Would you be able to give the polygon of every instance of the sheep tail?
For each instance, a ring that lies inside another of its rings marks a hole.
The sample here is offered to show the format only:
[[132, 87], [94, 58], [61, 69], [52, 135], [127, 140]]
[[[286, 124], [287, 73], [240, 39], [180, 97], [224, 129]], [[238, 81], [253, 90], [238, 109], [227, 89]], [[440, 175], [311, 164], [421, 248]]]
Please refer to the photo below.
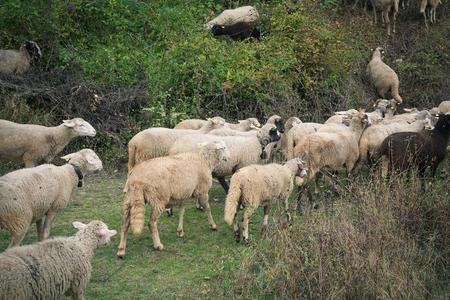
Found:
[[224, 213], [224, 218], [225, 222], [229, 225], [232, 225], [234, 220], [235, 215], [237, 211], [238, 204], [241, 196], [241, 188], [239, 180], [238, 181], [236, 177], [232, 177], [230, 181], [230, 185], [228, 193], [226, 199]]
[[391, 93], [393, 97], [398, 103], [402, 103], [403, 100], [399, 94], [399, 85], [398, 81], [396, 82], [394, 82], [391, 87]]
[[129, 144], [128, 147], [128, 174], [130, 174], [136, 163], [136, 148], [133, 144]]
[[144, 195], [142, 190], [131, 187], [128, 190], [125, 195], [124, 210], [129, 209], [130, 211], [130, 222], [132, 231], [134, 236], [138, 236], [142, 233], [144, 225], [145, 203]]

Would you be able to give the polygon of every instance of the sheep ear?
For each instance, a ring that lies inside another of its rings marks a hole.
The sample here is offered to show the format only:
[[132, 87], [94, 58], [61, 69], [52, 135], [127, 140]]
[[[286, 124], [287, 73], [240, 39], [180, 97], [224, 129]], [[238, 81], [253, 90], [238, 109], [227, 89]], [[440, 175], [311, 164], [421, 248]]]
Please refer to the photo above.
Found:
[[117, 234], [117, 231], [115, 230], [104, 229], [106, 228], [102, 229], [101, 228], [100, 233], [101, 235], [106, 238], [109, 238]]
[[72, 222], [73, 227], [79, 230], [81, 230], [87, 227], [87, 225], [77, 221], [73, 221], [75, 222]]
[[64, 161], [68, 161], [74, 157], [73, 153], [71, 154], [69, 154], [61, 157], [61, 159], [66, 160]]
[[72, 120], [63, 120], [63, 125], [68, 127], [71, 128], [75, 126], [76, 125], [74, 121]]

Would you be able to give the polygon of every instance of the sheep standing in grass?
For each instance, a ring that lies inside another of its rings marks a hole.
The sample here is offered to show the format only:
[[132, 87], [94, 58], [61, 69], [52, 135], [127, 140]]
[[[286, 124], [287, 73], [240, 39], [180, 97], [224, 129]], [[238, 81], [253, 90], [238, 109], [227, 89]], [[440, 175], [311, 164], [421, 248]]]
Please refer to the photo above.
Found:
[[394, 34], [396, 30], [395, 27], [396, 16], [398, 12], [399, 0], [370, 0], [373, 8], [374, 15], [374, 19], [375, 25], [377, 22], [376, 11], [379, 10], [382, 12], [382, 24], [386, 23], [387, 25], [387, 32], [389, 36], [390, 34], [390, 20], [389, 15], [392, 11], [393, 27]]
[[23, 43], [18, 51], [16, 50], [0, 50], [0, 73], [9, 74], [22, 74], [28, 71], [30, 67], [30, 63], [33, 58], [37, 57], [41, 58], [42, 54], [40, 49], [38, 45], [33, 41], [28, 41]]
[[79, 230], [75, 236], [54, 238], [36, 244], [12, 248], [0, 254], [0, 280], [1, 286], [0, 299], [28, 300], [33, 299], [59, 299], [66, 295], [78, 300], [85, 299], [83, 295], [90, 279], [92, 267], [91, 263], [96, 247], [109, 243], [111, 237], [118, 233], [114, 230], [110, 230], [102, 221], [92, 221], [86, 225], [80, 222], [73, 222], [73, 226]]
[[385, 138], [391, 134], [398, 132], [420, 132], [427, 128], [431, 130], [431, 123], [429, 118], [424, 120], [418, 120], [410, 124], [406, 122], [396, 123], [382, 124], [378, 124], [371, 126], [365, 130], [361, 137], [359, 142], [359, 146], [360, 154], [358, 162], [355, 168], [355, 173], [358, 173], [366, 162], [370, 164], [372, 159], [376, 157], [379, 148], [383, 142]]
[[403, 100], [399, 94], [399, 80], [397, 75], [393, 69], [383, 62], [381, 57], [383, 49], [381, 47], [377, 47], [373, 53], [372, 58], [367, 67], [366, 72], [372, 83], [375, 87], [379, 95], [384, 99], [386, 98], [386, 93], [390, 90], [393, 98], [399, 103], [402, 103]]
[[431, 23], [435, 23], [436, 21], [436, 9], [439, 4], [442, 4], [441, 0], [421, 0], [420, 7], [420, 12], [424, 17], [425, 26], [428, 28], [427, 20], [426, 15], [426, 8], [429, 7], [429, 18]]
[[9, 247], [13, 247], [20, 244], [27, 231], [30, 224], [36, 222], [38, 239], [41, 240], [48, 238], [51, 225], [58, 211], [67, 206], [76, 187], [81, 186], [83, 177], [97, 171], [102, 169], [102, 163], [94, 151], [86, 149], [61, 157], [69, 162], [62, 166], [57, 166], [49, 164], [41, 165], [37, 167], [17, 170], [0, 177], [0, 228], [4, 228], [11, 232], [12, 237]]
[[76, 137], [81, 136], [88, 136], [92, 137], [96, 135], [95, 129], [87, 122], [80, 118], [75, 118], [70, 120], [64, 120], [61, 125], [54, 127], [47, 127], [38, 125], [26, 124], [20, 124], [4, 120], [0, 120], [0, 158], [15, 160], [22, 160], [26, 167], [33, 167], [44, 160], [48, 163], [52, 161], [55, 156], [62, 151], [69, 142]]
[[345, 130], [341, 130], [334, 132], [318, 132], [307, 135], [295, 146], [294, 153], [294, 157], [299, 157], [308, 164], [308, 175], [306, 180], [299, 180], [296, 184], [301, 184], [312, 179], [317, 173], [324, 168], [328, 168], [332, 170], [338, 170], [345, 167], [349, 176], [359, 157], [359, 140], [365, 128], [371, 124], [368, 118], [363, 112], [350, 116], [349, 120], [344, 120], [345, 124], [349, 127]]
[[176, 140], [184, 136], [201, 133], [207, 133], [213, 129], [220, 128], [225, 126], [225, 120], [220, 117], [216, 117], [208, 119], [207, 123], [198, 130], [190, 130], [162, 128], [149, 128], [138, 133], [128, 142], [128, 173], [130, 173], [136, 165], [146, 160], [154, 158], [168, 155], [171, 147]]
[[252, 164], [258, 164], [264, 162], [270, 155], [267, 151], [266, 147], [273, 142], [278, 141], [280, 137], [275, 125], [265, 125], [259, 130], [256, 135], [246, 136], [219, 136], [199, 134], [182, 137], [174, 143], [169, 152], [170, 155], [188, 152], [194, 152], [198, 151], [196, 145], [199, 143], [215, 141], [223, 141], [229, 149], [231, 157], [228, 161], [219, 163], [214, 170], [213, 174], [219, 181], [226, 193], [228, 190], [228, 185], [225, 179], [226, 176], [230, 176], [237, 170], [245, 166]]
[[227, 224], [234, 226], [235, 238], [238, 243], [241, 236], [239, 226], [237, 222], [237, 213], [239, 204], [243, 206], [242, 235], [244, 243], [248, 243], [249, 236], [248, 231], [248, 227], [249, 219], [259, 206], [264, 206], [264, 218], [263, 223], [264, 229], [268, 224], [269, 213], [273, 203], [278, 200], [284, 200], [284, 208], [286, 213], [288, 210], [288, 200], [293, 188], [293, 181], [295, 176], [306, 176], [306, 167], [301, 159], [296, 158], [288, 161], [283, 165], [276, 164], [260, 165], [251, 165], [241, 169], [234, 174], [230, 181], [230, 189], [227, 196], [225, 204], [224, 219]]
[[382, 173], [384, 177], [395, 171], [405, 171], [417, 166], [419, 172], [419, 176], [423, 177], [427, 167], [431, 167], [431, 175], [434, 177], [438, 166], [445, 157], [450, 131], [450, 114], [441, 114], [433, 130], [422, 132], [401, 132], [390, 135], [385, 139], [380, 147], [380, 154], [382, 158]]
[[228, 160], [230, 156], [228, 149], [223, 142], [212, 142], [200, 145], [201, 149], [199, 153], [184, 153], [177, 155], [152, 159], [137, 165], [129, 176], [124, 190], [123, 217], [117, 256], [121, 258], [125, 255], [126, 241], [126, 236], [130, 223], [134, 235], [138, 236], [142, 233], [144, 222], [144, 204], [148, 202], [152, 209], [149, 225], [155, 249], [162, 250], [164, 247], [160, 240], [157, 225], [158, 218], [165, 209], [175, 206], [180, 207], [179, 223], [177, 233], [179, 237], [184, 237], [183, 221], [185, 209], [184, 202], [189, 197], [197, 198], [208, 214], [208, 225], [214, 231], [217, 227], [213, 219], [208, 201], [208, 192], [212, 185], [212, 172], [219, 162]]

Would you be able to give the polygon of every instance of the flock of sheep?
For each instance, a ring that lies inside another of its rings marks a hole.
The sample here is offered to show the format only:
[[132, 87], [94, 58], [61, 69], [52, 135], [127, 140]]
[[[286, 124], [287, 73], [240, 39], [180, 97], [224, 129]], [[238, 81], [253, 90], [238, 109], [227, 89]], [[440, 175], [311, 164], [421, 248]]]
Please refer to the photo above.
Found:
[[[382, 48], [376, 48], [367, 67], [368, 75], [381, 98], [376, 101], [372, 112], [364, 112], [353, 109], [337, 113], [324, 123], [303, 122], [297, 117], [291, 117], [284, 122], [280, 116], [272, 115], [262, 126], [256, 118], [241, 120], [238, 124], [228, 123], [220, 116], [205, 120], [191, 119], [183, 121], [174, 128], [150, 128], [137, 133], [128, 143], [128, 177], [124, 188], [123, 213], [117, 256], [122, 259], [125, 254], [127, 233], [130, 226], [134, 235], [139, 235], [143, 232], [145, 203], [152, 207], [149, 225], [155, 249], [163, 250], [157, 225], [158, 219], [164, 211], [173, 207], [179, 208], [178, 237], [184, 237], [185, 200], [192, 197], [197, 200], [197, 207], [205, 210], [209, 227], [214, 231], [217, 227], [210, 210], [208, 195], [215, 177], [227, 193], [224, 208], [224, 221], [233, 226], [235, 239], [244, 243], [249, 241], [248, 223], [253, 213], [261, 205], [264, 209], [263, 227], [268, 225], [270, 208], [280, 199], [287, 217], [289, 209], [288, 199], [296, 185], [301, 193], [316, 178], [319, 171], [346, 169], [348, 176], [358, 173], [365, 164], [381, 157], [383, 176], [417, 167], [421, 176], [429, 166], [434, 177], [437, 167], [446, 155], [450, 129], [450, 101], [444, 101], [436, 108], [421, 111], [413, 109], [397, 115], [397, 105], [403, 101], [399, 93], [398, 74], [382, 61]], [[61, 157], [68, 162], [60, 167], [49, 163], [73, 138], [81, 136], [95, 136], [96, 131], [89, 123], [80, 118], [74, 118], [54, 127], [50, 127], [0, 120], [0, 158], [6, 160], [21, 160], [26, 168], [14, 171], [0, 177], [0, 227], [12, 233], [8, 249], [0, 255], [0, 281], [2, 285], [0, 299], [56, 299], [67, 293], [75, 299], [83, 299], [83, 293], [90, 278], [93, 250], [106, 243], [118, 232], [109, 229], [102, 221], [92, 221], [88, 225], [73, 221], [73, 226], [80, 231], [73, 237], [48, 239], [52, 222], [58, 211], [66, 207], [77, 187], [81, 187], [85, 176], [101, 170], [102, 162], [93, 150], [86, 149]], [[0, 73], [22, 73], [29, 65], [30, 52], [40, 55], [40, 48], [33, 42], [26, 42], [18, 52], [0, 52]], [[224, 34], [237, 29], [247, 35], [257, 35], [253, 28], [241, 23], [221, 24], [220, 16], [207, 24], [216, 33]], [[39, 243], [25, 246], [20, 245], [32, 222], [36, 224]], [[253, 7], [244, 7], [243, 11], [254, 21], [260, 17]], [[240, 207], [243, 210], [241, 223], [237, 218]], [[10, 64], [4, 63], [3, 57], [10, 57]], [[385, 99], [389, 91], [393, 99]]]

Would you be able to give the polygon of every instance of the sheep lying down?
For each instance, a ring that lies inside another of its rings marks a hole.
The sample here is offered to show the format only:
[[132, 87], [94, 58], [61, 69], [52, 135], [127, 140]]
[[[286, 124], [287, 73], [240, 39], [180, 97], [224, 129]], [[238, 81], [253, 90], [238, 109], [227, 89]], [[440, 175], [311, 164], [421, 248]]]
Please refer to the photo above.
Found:
[[83, 295], [91, 276], [92, 267], [91, 263], [96, 247], [109, 243], [112, 236], [116, 234], [116, 230], [110, 230], [102, 221], [93, 221], [89, 223], [73, 222], [73, 226], [79, 230], [75, 236], [54, 238], [36, 244], [12, 248], [0, 254], [0, 300], [59, 299], [64, 295], [70, 296], [74, 299], [84, 299]]

